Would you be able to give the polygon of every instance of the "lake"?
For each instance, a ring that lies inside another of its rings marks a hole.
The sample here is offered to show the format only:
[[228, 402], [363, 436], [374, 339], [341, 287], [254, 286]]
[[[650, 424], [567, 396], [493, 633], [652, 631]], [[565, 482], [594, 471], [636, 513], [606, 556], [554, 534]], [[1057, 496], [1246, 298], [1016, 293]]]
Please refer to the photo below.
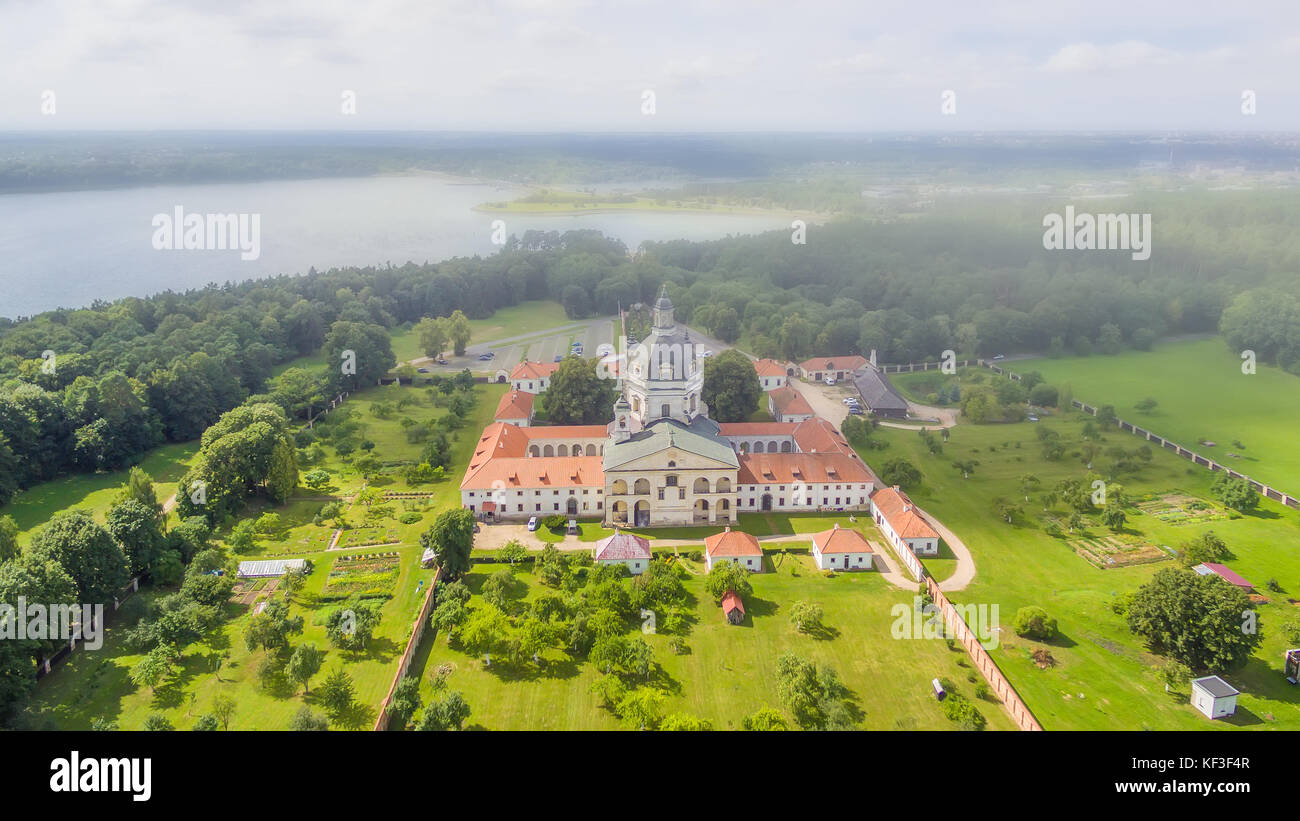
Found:
[[[507, 185], [459, 182], [427, 174], [226, 184], [174, 185], [103, 190], [0, 195], [0, 316], [19, 317], [59, 307], [81, 307], [96, 301], [202, 287], [207, 284], [341, 267], [440, 261], [449, 257], [492, 254], [491, 223], [500, 216], [472, 211], [475, 205], [518, 197], [524, 191]], [[506, 231], [598, 229], [634, 248], [646, 240], [708, 239], [789, 227], [790, 218], [776, 215], [650, 213], [514, 216], [506, 218]], [[245, 259], [239, 250], [155, 250], [155, 214], [173, 215], [179, 207], [184, 215], [243, 214], [258, 215], [260, 245], [257, 259]]]

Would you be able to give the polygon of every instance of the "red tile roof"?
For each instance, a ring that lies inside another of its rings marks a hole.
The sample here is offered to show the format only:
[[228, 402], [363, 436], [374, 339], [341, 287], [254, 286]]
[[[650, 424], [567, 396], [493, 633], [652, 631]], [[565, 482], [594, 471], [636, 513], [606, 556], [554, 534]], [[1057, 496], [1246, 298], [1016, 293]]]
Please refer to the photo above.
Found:
[[651, 557], [651, 549], [648, 539], [616, 530], [615, 534], [596, 542], [594, 560], [648, 559]]
[[721, 435], [728, 437], [761, 436], [776, 435], [785, 436], [792, 435], [799, 423], [775, 422], [727, 422], [719, 424], [719, 431]]
[[514, 367], [510, 374], [510, 380], [523, 379], [538, 379], [551, 376], [558, 367], [559, 363], [553, 363], [532, 362], [525, 360]]
[[1201, 565], [1210, 571], [1236, 586], [1249, 589], [1255, 586], [1247, 580], [1224, 565], [1219, 563], [1206, 562]]
[[495, 489], [604, 487], [604, 476], [601, 456], [582, 456], [578, 457], [501, 457], [489, 459], [468, 471], [460, 486], [465, 490]]
[[724, 615], [728, 615], [734, 610], [738, 610], [742, 616], [745, 614], [743, 603], [739, 596], [733, 591], [728, 590], [724, 594], [721, 601], [721, 605]]
[[494, 417], [497, 421], [505, 419], [531, 419], [536, 394], [520, 391], [510, 391], [503, 395], [500, 401]]
[[851, 371], [859, 369], [868, 364], [866, 359], [858, 355], [846, 356], [814, 357], [798, 364], [801, 371], [820, 372], [832, 370], [837, 371]]
[[813, 542], [819, 552], [824, 553], [872, 553], [871, 547], [864, 537], [856, 530], [849, 528], [840, 528], [837, 523], [832, 529], [813, 534]]
[[761, 556], [762, 551], [757, 540], [753, 535], [739, 531], [733, 531], [728, 527], [722, 532], [705, 538], [705, 545], [707, 554], [714, 557]]
[[772, 359], [757, 359], [754, 364], [758, 377], [771, 376], [787, 376], [786, 366], [782, 363]]
[[856, 456], [856, 452], [832, 423], [819, 417], [815, 417], [796, 424], [793, 434], [801, 452], [810, 453], [836, 452]]
[[902, 491], [895, 488], [886, 487], [876, 491], [871, 497], [873, 502], [898, 536], [905, 539], [918, 538], [938, 538], [938, 533], [916, 512], [914, 504]]
[[530, 427], [524, 430], [524, 435], [530, 439], [579, 438], [602, 438], [608, 435], [607, 425], [564, 425], [562, 426], [542, 426]]
[[755, 485], [778, 483], [808, 483], [827, 484], [832, 483], [875, 484], [877, 480], [866, 465], [854, 457], [838, 453], [787, 453], [765, 454], [742, 454], [738, 456], [739, 468], [737, 479], [738, 484]]
[[814, 411], [811, 406], [798, 391], [787, 385], [768, 392], [778, 413], [782, 415], [813, 415]]

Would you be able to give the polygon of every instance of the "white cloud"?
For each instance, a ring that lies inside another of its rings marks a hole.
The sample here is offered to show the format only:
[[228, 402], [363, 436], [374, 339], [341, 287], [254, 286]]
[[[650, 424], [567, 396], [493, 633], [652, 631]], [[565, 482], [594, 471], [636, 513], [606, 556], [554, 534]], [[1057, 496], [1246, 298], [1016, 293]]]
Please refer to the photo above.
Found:
[[1048, 71], [1067, 72], [1084, 72], [1125, 70], [1167, 64], [1177, 59], [1176, 54], [1146, 42], [1130, 40], [1109, 45], [1098, 45], [1089, 42], [1067, 45], [1055, 53], [1046, 63], [1045, 67]]

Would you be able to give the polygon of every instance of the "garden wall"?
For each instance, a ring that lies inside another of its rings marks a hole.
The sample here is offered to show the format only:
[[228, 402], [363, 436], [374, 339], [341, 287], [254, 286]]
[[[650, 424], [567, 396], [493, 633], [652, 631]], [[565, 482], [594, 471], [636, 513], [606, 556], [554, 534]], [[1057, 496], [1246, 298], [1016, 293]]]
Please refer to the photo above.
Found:
[[415, 653], [418, 648], [424, 632], [428, 625], [437, 584], [441, 574], [440, 569], [430, 583], [397, 671], [390, 685], [389, 691], [383, 700], [373, 730], [382, 731], [387, 729], [389, 720], [388, 708], [397, 685], [406, 675]]
[[1006, 711], [1020, 730], [1040, 732], [1043, 728], [1004, 675], [931, 576], [927, 574], [924, 579], [930, 595], [943, 616], [949, 634], [961, 643], [976, 667], [986, 680]]
[[[1300, 509], [1300, 499], [1280, 490], [1264, 484], [1227, 466], [1223, 465], [1165, 438], [1117, 417], [1116, 425], [1122, 430], [1142, 437], [1172, 451], [1179, 456], [1211, 471], [1222, 471], [1235, 478], [1244, 479], [1257, 491], [1266, 497], [1292, 508]], [[1020, 375], [979, 359], [980, 364], [999, 374], [1004, 375], [1013, 380], [1020, 380]], [[1072, 398], [1070, 405], [1096, 417], [1100, 408]]]

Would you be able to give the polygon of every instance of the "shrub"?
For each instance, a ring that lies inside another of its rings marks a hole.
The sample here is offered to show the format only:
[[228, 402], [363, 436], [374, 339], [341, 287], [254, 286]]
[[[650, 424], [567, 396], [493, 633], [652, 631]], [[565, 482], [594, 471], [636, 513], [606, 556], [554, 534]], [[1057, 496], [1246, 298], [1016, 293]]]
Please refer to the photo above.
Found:
[[1013, 628], [1018, 636], [1045, 641], [1055, 637], [1057, 633], [1057, 621], [1040, 607], [1033, 606], [1019, 608], [1014, 619]]

